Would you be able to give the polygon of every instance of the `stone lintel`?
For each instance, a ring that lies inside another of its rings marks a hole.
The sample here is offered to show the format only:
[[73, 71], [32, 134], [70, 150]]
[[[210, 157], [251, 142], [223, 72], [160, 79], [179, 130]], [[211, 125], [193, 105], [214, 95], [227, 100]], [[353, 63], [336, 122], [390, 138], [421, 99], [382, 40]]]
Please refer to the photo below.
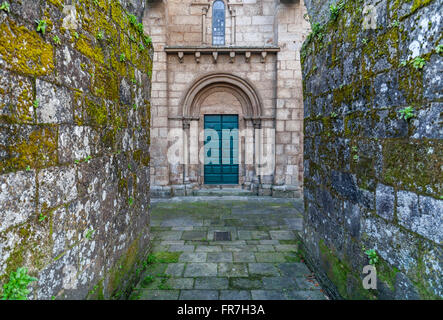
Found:
[[[170, 116], [169, 115], [168, 120], [179, 121], [196, 121], [200, 120], [200, 117], [198, 116], [190, 116], [186, 117], [182, 116]], [[273, 116], [261, 116], [257, 117], [247, 116], [243, 116], [243, 119], [247, 121], [262, 120], [273, 120], [276, 118]]]

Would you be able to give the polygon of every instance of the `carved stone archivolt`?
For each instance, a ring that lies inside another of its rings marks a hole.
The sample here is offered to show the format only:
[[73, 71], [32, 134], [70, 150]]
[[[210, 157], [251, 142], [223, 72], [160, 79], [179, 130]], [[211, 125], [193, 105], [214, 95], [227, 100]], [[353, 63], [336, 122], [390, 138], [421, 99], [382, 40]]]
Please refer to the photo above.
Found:
[[190, 86], [182, 102], [184, 117], [199, 116], [199, 110], [206, 93], [214, 88], [230, 91], [241, 103], [243, 110], [243, 114], [250, 117], [260, 117], [262, 113], [262, 101], [257, 91], [249, 81], [228, 73], [210, 73], [199, 78]]

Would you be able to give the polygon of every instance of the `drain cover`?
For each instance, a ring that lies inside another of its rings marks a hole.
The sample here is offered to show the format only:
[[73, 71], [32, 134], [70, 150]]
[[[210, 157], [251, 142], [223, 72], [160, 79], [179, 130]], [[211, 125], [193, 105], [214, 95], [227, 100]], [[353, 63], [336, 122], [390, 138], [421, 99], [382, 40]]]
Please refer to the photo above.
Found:
[[231, 236], [230, 232], [214, 232], [214, 241], [231, 241]]

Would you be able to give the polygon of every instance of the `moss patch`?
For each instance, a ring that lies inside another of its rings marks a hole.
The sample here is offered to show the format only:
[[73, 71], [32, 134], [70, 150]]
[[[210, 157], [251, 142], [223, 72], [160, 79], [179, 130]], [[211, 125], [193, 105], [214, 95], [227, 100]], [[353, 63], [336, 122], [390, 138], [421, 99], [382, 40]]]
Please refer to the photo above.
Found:
[[29, 31], [26, 27], [20, 26], [10, 19], [7, 19], [7, 23], [2, 23], [0, 26], [0, 55], [6, 62], [12, 70], [25, 74], [36, 76], [48, 75], [54, 68], [53, 48], [52, 45], [45, 42], [36, 31]]

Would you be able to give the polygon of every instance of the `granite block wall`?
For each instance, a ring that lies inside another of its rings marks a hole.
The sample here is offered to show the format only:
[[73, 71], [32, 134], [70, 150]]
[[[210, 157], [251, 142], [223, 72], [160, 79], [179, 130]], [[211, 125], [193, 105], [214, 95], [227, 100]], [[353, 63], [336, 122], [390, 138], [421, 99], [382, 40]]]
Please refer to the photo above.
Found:
[[[306, 1], [313, 31], [305, 42], [301, 52], [304, 96], [304, 150], [305, 244], [313, 265], [323, 272], [325, 280], [335, 296], [344, 298], [393, 299], [433, 299], [443, 297], [442, 269], [443, 203], [443, 160], [442, 47], [442, 2], [437, 0], [423, 1], [381, 0], [343, 1], [336, 18], [330, 13], [329, 2]], [[380, 260], [376, 265], [378, 275], [377, 290], [365, 290], [362, 286], [363, 266], [370, 263], [364, 251], [374, 248]]]
[[[138, 27], [134, 19], [141, 21], [145, 8], [145, 1], [75, 0], [22, 1], [8, 0], [9, 6], [0, 12], [0, 284], [7, 282], [10, 273], [20, 267], [27, 267], [30, 274], [39, 280], [32, 284], [31, 299], [76, 299], [121, 296], [132, 279], [128, 276], [149, 248], [149, 164], [150, 82], [153, 52], [151, 41]], [[40, 29], [36, 21], [44, 21]]]

